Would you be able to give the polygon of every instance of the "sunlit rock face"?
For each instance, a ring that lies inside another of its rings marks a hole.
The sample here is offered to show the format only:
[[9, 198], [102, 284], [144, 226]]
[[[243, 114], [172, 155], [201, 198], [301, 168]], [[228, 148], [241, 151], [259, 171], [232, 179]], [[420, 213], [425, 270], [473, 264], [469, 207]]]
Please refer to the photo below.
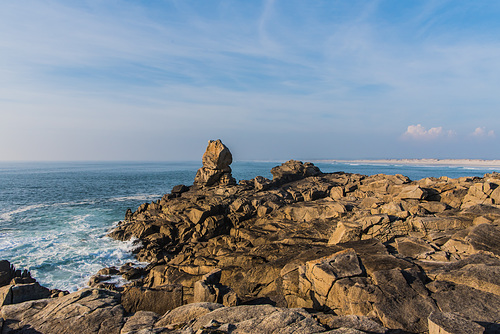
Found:
[[224, 145], [220, 139], [215, 140], [210, 140], [202, 159], [203, 167], [198, 170], [194, 182], [194, 186], [205, 187], [219, 185], [229, 185], [236, 184], [236, 180], [232, 177], [230, 165], [232, 162], [232, 155], [229, 149]]

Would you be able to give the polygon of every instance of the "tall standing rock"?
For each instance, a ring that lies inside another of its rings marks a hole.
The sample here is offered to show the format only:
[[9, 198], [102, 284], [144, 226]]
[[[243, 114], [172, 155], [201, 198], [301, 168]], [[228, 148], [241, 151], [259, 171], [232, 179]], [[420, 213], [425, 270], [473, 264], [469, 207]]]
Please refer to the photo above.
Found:
[[220, 139], [216, 140], [210, 140], [202, 159], [203, 167], [198, 170], [194, 181], [194, 185], [202, 187], [218, 185], [233, 185], [237, 183], [233, 177], [232, 178], [230, 165], [232, 162], [232, 155], [228, 148], [224, 145]]

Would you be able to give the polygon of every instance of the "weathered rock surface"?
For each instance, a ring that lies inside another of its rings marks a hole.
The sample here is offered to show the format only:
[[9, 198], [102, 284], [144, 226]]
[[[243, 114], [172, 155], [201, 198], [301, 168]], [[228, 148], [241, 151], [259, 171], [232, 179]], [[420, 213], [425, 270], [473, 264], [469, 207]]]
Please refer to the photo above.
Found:
[[[458, 290], [467, 298], [486, 298], [484, 294], [499, 296], [498, 262], [500, 239], [500, 209], [497, 197], [500, 181], [500, 173], [487, 174], [484, 178], [431, 178], [413, 181], [401, 175], [379, 175], [366, 176], [341, 172], [325, 174], [312, 164], [292, 160], [272, 169], [273, 181], [260, 177], [234, 185], [204, 184], [204, 188], [190, 188], [179, 195], [166, 195], [159, 201], [140, 207], [110, 235], [122, 241], [134, 236], [144, 242], [137, 258], [151, 262], [144, 277], [135, 283], [152, 288], [164, 284], [179, 284], [183, 286], [183, 302], [223, 302], [214, 284], [208, 284], [203, 276], [216, 271], [221, 280], [216, 283], [230, 288], [242, 304], [266, 303], [281, 307], [302, 307], [335, 313], [340, 316], [365, 316], [390, 329], [399, 329], [417, 333], [428, 331], [428, 314], [448, 307], [449, 301], [459, 298]], [[487, 322], [495, 327], [494, 298], [491, 307], [473, 306], [471, 301], [468, 310], [455, 310], [475, 321]]]
[[7, 260], [2, 260], [0, 263], [0, 306], [20, 303], [26, 301], [47, 298], [54, 294], [57, 294], [62, 291], [52, 291], [42, 286], [32, 278], [30, 273], [27, 271], [16, 270]]
[[484, 327], [481, 326], [456, 314], [452, 313], [432, 312], [429, 316], [428, 320], [429, 324], [429, 334], [480, 334], [484, 333]]
[[181, 327], [200, 317], [217, 309], [225, 307], [224, 305], [215, 303], [202, 302], [200, 303], [193, 303], [181, 306], [171, 311], [164, 314], [155, 325], [157, 327], [163, 327], [174, 326]]
[[123, 292], [121, 304], [122, 304], [126, 312], [130, 313], [134, 313], [138, 311], [148, 311], [155, 312], [159, 314], [163, 314], [169, 310], [173, 309], [183, 304], [183, 297], [182, 286], [178, 285], [164, 285], [153, 288], [133, 286], [127, 286]]
[[[219, 140], [212, 141], [211, 139], [202, 159], [203, 167], [198, 170], [193, 184], [201, 187], [210, 186], [218, 184], [225, 185], [232, 185], [236, 183], [235, 179], [231, 175], [231, 168], [229, 167], [232, 162], [232, 155], [228, 148]], [[181, 189], [174, 189], [175, 192], [179, 193]]]
[[252, 332], [257, 333], [313, 333], [324, 332], [325, 328], [318, 323], [310, 314], [303, 310], [299, 309], [286, 309], [274, 307], [270, 305], [247, 305], [243, 306], [220, 308], [198, 318], [191, 327], [196, 330], [209, 327], [220, 330], [224, 332], [237, 333], [248, 333]]
[[3, 306], [0, 314], [4, 321], [2, 333], [72, 333], [119, 333], [125, 322], [125, 312], [120, 303], [120, 295], [111, 291], [87, 289], [58, 298], [30, 301], [18, 304]]
[[222, 272], [220, 269], [216, 269], [216, 270], [204, 275], [201, 280], [194, 282], [194, 295], [193, 302], [196, 303], [201, 302], [205, 302], [220, 303], [226, 306], [235, 306], [239, 304], [239, 299], [237, 295], [230, 287], [220, 284], [220, 281]]
[[[312, 315], [302, 309], [294, 309], [280, 308], [269, 305], [251, 305], [228, 307], [214, 303], [194, 303], [185, 305], [166, 312], [163, 316], [151, 311], [138, 311], [128, 316], [120, 302], [120, 294], [102, 289], [85, 289], [65, 296], [52, 299], [45, 299], [4, 306], [0, 311], [1, 333], [101, 333], [118, 333], [122, 334], [143, 333], [294, 333], [319, 333], [327, 331], [329, 327], [323, 325]], [[367, 319], [350, 320], [354, 327], [379, 329], [376, 323]], [[344, 326], [349, 322], [343, 321]]]
[[319, 321], [324, 324], [330, 328], [341, 329], [346, 331], [351, 330], [372, 333], [384, 334], [389, 330], [376, 322], [369, 318], [365, 316], [350, 315], [344, 316], [336, 316], [328, 314], [323, 314], [325, 315], [320, 315]]
[[[148, 333], [321, 333], [426, 333], [430, 331], [447, 331], [447, 319], [455, 316], [479, 325], [487, 333], [498, 333], [500, 326], [500, 186], [500, 173], [487, 174], [483, 177], [447, 178], [429, 178], [413, 181], [401, 175], [362, 175], [339, 172], [325, 174], [312, 164], [292, 160], [272, 169], [273, 180], [260, 177], [234, 182], [230, 173], [231, 153], [220, 141], [211, 141], [203, 158], [203, 164], [192, 187], [180, 185], [158, 200], [127, 212], [124, 219], [109, 235], [115, 239], [126, 240], [135, 237], [142, 242], [136, 253], [137, 259], [151, 263], [145, 268], [130, 267], [104, 270], [91, 281], [97, 286], [117, 290], [114, 301], [101, 308], [123, 314], [116, 317], [121, 331]], [[34, 317], [46, 308], [41, 301], [26, 317], [5, 318], [6, 324], [39, 326]], [[102, 279], [118, 273], [131, 281], [124, 289], [111, 286]]]
[[128, 319], [122, 328], [119, 334], [124, 334], [129, 333], [131, 334], [140, 331], [145, 331], [152, 330], [159, 317], [158, 314], [150, 311], [138, 311], [128, 318]]

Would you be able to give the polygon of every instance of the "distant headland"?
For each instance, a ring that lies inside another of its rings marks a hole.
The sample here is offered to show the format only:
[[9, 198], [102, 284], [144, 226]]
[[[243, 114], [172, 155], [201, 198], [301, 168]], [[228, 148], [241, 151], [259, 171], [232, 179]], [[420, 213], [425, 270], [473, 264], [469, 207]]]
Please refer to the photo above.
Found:
[[414, 165], [442, 166], [453, 166], [476, 167], [489, 167], [493, 168], [498, 167], [500, 168], [500, 160], [493, 160], [471, 159], [371, 159], [349, 160], [316, 160], [323, 162], [353, 163], [366, 164], [391, 164]]

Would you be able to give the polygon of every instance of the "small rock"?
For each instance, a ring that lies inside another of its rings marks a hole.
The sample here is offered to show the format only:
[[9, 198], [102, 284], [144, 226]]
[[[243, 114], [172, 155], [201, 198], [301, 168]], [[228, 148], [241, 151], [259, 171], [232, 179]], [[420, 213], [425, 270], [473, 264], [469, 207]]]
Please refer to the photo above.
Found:
[[112, 279], [111, 278], [111, 276], [107, 275], [93, 275], [90, 279], [88, 283], [89, 286], [92, 287], [96, 286], [98, 283]]
[[181, 194], [190, 190], [189, 189], [187, 186], [180, 184], [182, 185], [177, 185], [172, 188], [171, 193], [174, 194]]
[[108, 276], [111, 275], [116, 275], [120, 274], [120, 272], [117, 268], [113, 266], [113, 267], [104, 268], [98, 271], [97, 274], [98, 275]]
[[399, 194], [398, 197], [402, 199], [415, 199], [419, 200], [421, 199], [425, 199], [427, 192], [421, 188], [417, 185], [408, 185], [410, 186], [405, 186]]
[[260, 190], [265, 190], [269, 189], [272, 185], [272, 181], [268, 179], [261, 176], [258, 176], [253, 179], [254, 183], [253, 186], [254, 184], [255, 189]]
[[396, 240], [397, 249], [399, 253], [406, 257], [416, 258], [420, 256], [430, 254], [435, 252], [434, 248], [423, 240], [421, 239], [409, 237], [404, 237], [398, 238]]

